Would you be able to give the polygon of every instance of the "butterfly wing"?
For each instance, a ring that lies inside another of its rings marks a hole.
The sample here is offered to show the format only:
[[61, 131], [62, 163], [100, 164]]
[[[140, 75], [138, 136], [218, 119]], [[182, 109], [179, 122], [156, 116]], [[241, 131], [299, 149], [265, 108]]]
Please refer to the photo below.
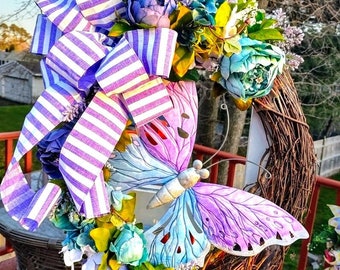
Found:
[[182, 265], [192, 264], [193, 263], [202, 266], [205, 257], [210, 248], [210, 243], [202, 228], [202, 220], [196, 208], [196, 200], [193, 191], [190, 189], [185, 191], [182, 195], [173, 202], [170, 207], [161, 219], [153, 226], [144, 233], [148, 243], [149, 259], [154, 265], [163, 264], [168, 267], [172, 267], [176, 268]]
[[334, 227], [336, 232], [339, 234], [340, 234], [340, 207], [336, 205], [332, 205], [328, 204], [328, 206], [333, 214], [335, 216], [328, 220], [328, 224], [333, 227]]
[[108, 183], [111, 187], [120, 187], [122, 191], [124, 191], [132, 189], [151, 184], [162, 184], [171, 180], [177, 176], [177, 172], [153, 156], [147, 151], [139, 137], [135, 134], [131, 134], [132, 143], [127, 145], [127, 149], [124, 152], [114, 151], [111, 158], [108, 161], [107, 166], [112, 170]]
[[299, 239], [305, 239], [309, 237], [308, 233], [302, 225], [290, 214], [272, 202], [261, 197], [244, 191], [239, 189], [213, 184], [203, 183], [199, 182], [193, 188], [197, 203], [197, 207], [201, 216], [203, 224], [203, 228], [209, 240], [213, 245], [222, 250], [229, 253], [240, 256], [251, 256], [257, 254], [266, 247], [270, 245], [288, 245]]
[[195, 83], [188, 81], [175, 82], [177, 83], [172, 82], [167, 85], [167, 88], [173, 103], [173, 108], [162, 116], [139, 128], [140, 136], [145, 146], [152, 155], [169, 166], [180, 172], [187, 168], [195, 141], [197, 125], [197, 96]]
[[132, 144], [129, 144], [125, 152], [114, 151], [113, 155], [108, 162], [113, 171], [109, 180], [109, 184], [114, 187], [120, 186], [124, 192], [124, 190], [136, 188], [151, 184], [155, 185], [159, 184], [163, 184], [172, 180], [181, 171], [186, 169], [191, 155], [195, 140], [197, 121], [197, 96], [194, 82], [180, 82], [176, 83], [169, 83], [167, 86], [174, 107], [162, 116], [137, 129], [140, 136], [132, 135]]

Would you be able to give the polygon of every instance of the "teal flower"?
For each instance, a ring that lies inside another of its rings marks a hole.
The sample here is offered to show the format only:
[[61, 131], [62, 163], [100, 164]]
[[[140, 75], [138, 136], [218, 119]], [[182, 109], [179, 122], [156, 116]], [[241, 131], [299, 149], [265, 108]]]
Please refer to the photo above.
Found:
[[222, 76], [218, 82], [235, 97], [246, 101], [250, 99], [262, 97], [268, 94], [271, 91], [275, 77], [282, 72], [285, 61], [284, 52], [279, 48], [270, 44], [265, 43], [247, 38], [244, 37], [239, 40], [242, 49], [239, 54], [234, 54], [230, 57], [223, 56], [220, 69]]
[[143, 234], [143, 230], [142, 230], [131, 224], [125, 224], [122, 230], [118, 236], [113, 244], [110, 244], [110, 250], [116, 254], [117, 261], [123, 264], [129, 264], [135, 266], [137, 266], [146, 261], [148, 256], [146, 246], [146, 240]]

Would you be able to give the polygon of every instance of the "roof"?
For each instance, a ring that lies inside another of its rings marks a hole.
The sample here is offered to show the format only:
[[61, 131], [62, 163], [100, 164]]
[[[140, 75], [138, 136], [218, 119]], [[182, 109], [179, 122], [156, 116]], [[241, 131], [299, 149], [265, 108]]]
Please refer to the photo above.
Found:
[[35, 62], [37, 61], [32, 62], [22, 61], [17, 61], [19, 64], [23, 66], [27, 69], [32, 73], [35, 75], [40, 74], [41, 74], [41, 71], [40, 62]]
[[40, 77], [42, 76], [40, 64], [39, 62], [15, 61], [10, 61], [6, 63], [1, 65], [0, 66], [0, 74], [6, 74], [10, 72], [14, 67], [19, 67], [28, 71], [29, 73], [35, 77]]

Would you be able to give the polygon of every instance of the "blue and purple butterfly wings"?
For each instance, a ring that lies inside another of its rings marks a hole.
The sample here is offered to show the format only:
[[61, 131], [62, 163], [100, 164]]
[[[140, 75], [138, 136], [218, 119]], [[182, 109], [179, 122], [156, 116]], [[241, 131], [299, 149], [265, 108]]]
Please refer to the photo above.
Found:
[[[159, 221], [145, 232], [148, 244], [150, 261], [156, 265], [162, 263], [167, 266], [176, 268], [182, 265], [195, 264], [202, 265], [211, 245], [229, 253], [242, 256], [248, 256], [255, 255], [266, 247], [273, 244], [288, 245], [300, 238], [308, 238], [308, 233], [300, 223], [291, 215], [273, 203], [263, 198], [235, 188], [212, 184], [199, 182], [191, 188], [187, 189], [177, 198], [172, 202], [167, 211]], [[132, 135], [132, 141], [125, 152], [115, 152], [113, 158], [109, 160], [114, 171], [110, 180], [110, 185], [120, 187], [125, 191], [149, 185], [164, 185], [175, 179], [179, 173], [187, 169], [195, 141], [197, 121], [197, 96], [194, 82], [169, 83], [168, 88], [174, 108], [161, 117], [138, 129], [139, 135]]]

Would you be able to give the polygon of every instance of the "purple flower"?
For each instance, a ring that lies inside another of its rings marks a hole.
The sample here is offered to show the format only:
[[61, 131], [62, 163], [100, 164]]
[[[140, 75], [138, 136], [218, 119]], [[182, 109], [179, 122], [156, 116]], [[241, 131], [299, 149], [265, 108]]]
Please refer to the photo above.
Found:
[[144, 24], [155, 27], [165, 28], [169, 28], [170, 26], [169, 14], [176, 8], [176, 4], [175, 0], [169, 0], [168, 2], [153, 0], [128, 0], [128, 15], [130, 19], [133, 23], [140, 24]]
[[51, 178], [56, 179], [63, 179], [61, 172], [59, 170], [59, 159], [60, 151], [68, 135], [74, 126], [74, 122], [69, 122], [59, 129], [53, 130], [42, 139], [37, 146], [37, 157], [42, 164], [43, 169]]

